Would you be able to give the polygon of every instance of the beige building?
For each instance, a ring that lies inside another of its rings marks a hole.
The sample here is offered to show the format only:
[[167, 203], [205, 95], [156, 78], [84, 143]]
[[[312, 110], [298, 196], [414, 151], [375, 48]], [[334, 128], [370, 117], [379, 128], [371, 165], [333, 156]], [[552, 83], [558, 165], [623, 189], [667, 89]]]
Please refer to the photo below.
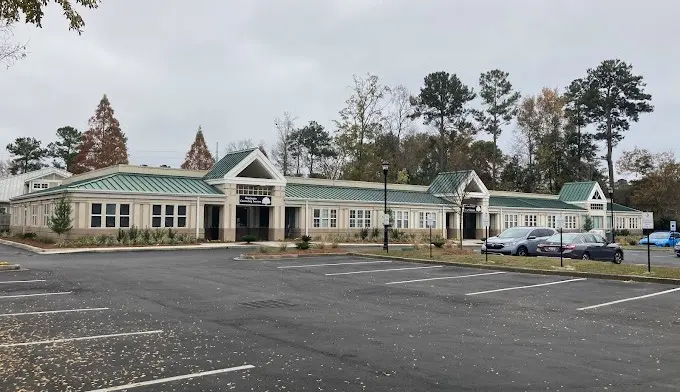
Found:
[[[111, 234], [122, 228], [169, 228], [211, 240], [236, 241], [248, 233], [262, 240], [277, 240], [304, 235], [315, 237], [344, 236], [383, 230], [384, 184], [363, 182], [287, 177], [283, 176], [258, 148], [229, 153], [209, 171], [200, 171], [120, 165], [62, 179], [60, 185], [13, 197], [11, 201], [11, 231], [32, 232], [46, 236], [53, 235], [46, 225], [57, 200], [66, 194], [72, 205], [73, 228], [67, 235], [72, 238], [86, 235]], [[391, 230], [399, 232], [429, 233], [428, 222], [433, 224], [433, 235], [449, 238], [479, 239], [485, 236], [484, 217], [488, 213], [491, 235], [513, 226], [556, 226], [561, 216], [565, 230], [576, 231], [582, 227], [586, 216], [590, 216], [596, 229], [609, 229], [610, 205], [596, 182], [571, 183], [565, 185], [559, 195], [527, 194], [489, 191], [474, 171], [440, 173], [429, 186], [387, 184], [387, 201]], [[613, 203], [616, 228], [640, 232], [641, 212]], [[463, 231], [459, 229], [462, 219]]]

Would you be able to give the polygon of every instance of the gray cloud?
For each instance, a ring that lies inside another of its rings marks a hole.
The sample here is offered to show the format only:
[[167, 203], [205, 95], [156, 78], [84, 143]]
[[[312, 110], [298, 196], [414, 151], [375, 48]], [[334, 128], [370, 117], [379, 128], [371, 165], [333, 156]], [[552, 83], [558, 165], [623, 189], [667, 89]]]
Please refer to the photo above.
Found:
[[[50, 142], [57, 127], [70, 124], [84, 130], [102, 94], [107, 92], [128, 139], [133, 163], [179, 165], [192, 140], [197, 126], [201, 123], [211, 146], [247, 137], [273, 142], [273, 119], [287, 109], [304, 121], [314, 119], [329, 127], [347, 96], [353, 73], [375, 72], [388, 84], [404, 84], [416, 93], [427, 73], [441, 69], [456, 73], [469, 84], [476, 86], [479, 73], [495, 67], [510, 71], [513, 84], [525, 94], [535, 94], [543, 87], [563, 87], [605, 58], [618, 57], [633, 64], [637, 73], [644, 74], [657, 111], [642, 118], [619, 147], [619, 151], [637, 145], [655, 150], [675, 147], [675, 143], [657, 143], [663, 136], [676, 135], [675, 115], [680, 77], [676, 71], [680, 54], [676, 41], [680, 28], [674, 19], [680, 9], [674, 2], [657, 0], [644, 3], [630, 0], [570, 1], [515, 0], [446, 1], [442, 0], [346, 0], [338, 1], [299, 0], [219, 1], [196, 0], [190, 3], [176, 0], [106, 0], [100, 9], [85, 13], [86, 27], [83, 36], [67, 31], [67, 25], [55, 7], [49, 7], [43, 30], [18, 25], [17, 39], [29, 40], [30, 57], [0, 74], [0, 147], [19, 136], [31, 135]], [[508, 128], [500, 141], [506, 147], [511, 146], [512, 132]], [[8, 158], [3, 149], [0, 158]]]

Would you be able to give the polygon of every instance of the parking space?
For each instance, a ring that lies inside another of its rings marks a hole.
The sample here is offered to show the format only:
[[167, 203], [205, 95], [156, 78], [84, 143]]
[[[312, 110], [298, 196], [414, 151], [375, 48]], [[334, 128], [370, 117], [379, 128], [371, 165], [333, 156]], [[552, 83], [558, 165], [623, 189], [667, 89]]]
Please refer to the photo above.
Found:
[[677, 357], [680, 292], [674, 286], [529, 274], [349, 257], [269, 261], [233, 260], [239, 253], [207, 251], [140, 254], [84, 255], [27, 262], [28, 271], [0, 274], [0, 368], [9, 369], [0, 377], [0, 390], [157, 391], [214, 391], [243, 390], [267, 391], [462, 390], [673, 390], [680, 382]]

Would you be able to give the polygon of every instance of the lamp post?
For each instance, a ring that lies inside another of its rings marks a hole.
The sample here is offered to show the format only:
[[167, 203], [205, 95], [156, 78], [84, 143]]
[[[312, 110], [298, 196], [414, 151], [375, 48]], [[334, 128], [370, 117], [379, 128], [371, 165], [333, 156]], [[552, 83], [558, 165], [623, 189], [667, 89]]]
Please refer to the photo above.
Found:
[[382, 168], [384, 180], [384, 223], [383, 221], [384, 227], [384, 235], [383, 250], [388, 251], [388, 234], [389, 218], [387, 214], [387, 176], [389, 167], [389, 163], [385, 160], [382, 164]]
[[613, 197], [613, 190], [610, 184], [608, 182], [607, 187], [610, 203], [609, 209], [610, 207], [611, 221], [611, 225], [612, 235], [611, 233], [612, 243], [616, 242], [615, 241], [615, 230], [614, 217], [613, 202], [614, 204]]

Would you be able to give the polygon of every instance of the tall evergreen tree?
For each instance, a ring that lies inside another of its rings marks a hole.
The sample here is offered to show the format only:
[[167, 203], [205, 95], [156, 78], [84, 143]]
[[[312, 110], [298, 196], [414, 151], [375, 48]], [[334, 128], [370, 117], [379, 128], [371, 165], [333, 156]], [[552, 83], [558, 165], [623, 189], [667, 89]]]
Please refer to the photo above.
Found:
[[306, 155], [306, 159], [308, 171], [308, 175], [311, 177], [315, 177], [315, 167], [316, 169], [322, 159], [333, 156], [335, 152], [332, 148], [332, 140], [328, 132], [319, 124], [315, 121], [310, 121], [307, 125], [300, 130], [302, 147]]
[[75, 169], [74, 165], [77, 154], [78, 155], [82, 141], [82, 132], [71, 126], [67, 126], [57, 129], [57, 134], [58, 140], [49, 144], [48, 147], [50, 157], [54, 158], [53, 165], [55, 167], [65, 169], [71, 172]]
[[56, 203], [53, 215], [48, 218], [48, 227], [60, 237], [62, 234], [66, 233], [72, 229], [72, 224], [73, 218], [71, 217], [72, 211], [70, 200], [66, 196], [62, 196]]
[[594, 138], [604, 141], [606, 146], [606, 159], [608, 167], [608, 180], [611, 187], [615, 189], [613, 150], [624, 137], [624, 132], [629, 130], [631, 122], [638, 122], [640, 114], [653, 112], [654, 108], [651, 104], [652, 96], [644, 91], [645, 84], [642, 76], [634, 75], [632, 71], [632, 66], [618, 59], [603, 61], [597, 68], [588, 70], [585, 80], [587, 91], [584, 95], [586, 99], [584, 106], [586, 110], [586, 118], [598, 127]]
[[447, 171], [447, 154], [452, 141], [455, 143], [458, 132], [462, 129], [469, 129], [467, 122], [467, 117], [470, 112], [468, 105], [476, 96], [473, 89], [463, 84], [457, 75], [442, 71], [427, 74], [424, 80], [424, 85], [421, 89], [419, 95], [410, 99], [414, 110], [413, 118], [423, 118], [423, 122], [427, 125], [433, 125], [438, 131], [439, 140], [436, 146], [439, 153], [438, 171]]
[[[497, 141], [502, 131], [503, 126], [508, 125], [516, 114], [517, 110], [517, 104], [520, 98], [520, 93], [514, 91], [512, 85], [508, 79], [509, 73], [496, 69], [481, 74], [479, 79], [480, 89], [479, 95], [480, 95], [484, 109], [479, 111], [475, 111], [475, 118], [479, 123], [481, 129], [492, 136], [494, 145], [497, 147]], [[491, 189], [495, 187], [497, 181], [498, 157], [494, 148], [494, 155], [492, 161], [492, 170]]]
[[127, 142], [127, 138], [121, 130], [119, 122], [114, 116], [114, 112], [106, 95], [104, 95], [101, 100], [94, 114], [89, 121], [89, 129], [83, 133], [83, 139], [80, 151], [75, 159], [74, 168], [74, 173], [82, 173], [119, 164], [128, 164]]
[[11, 156], [9, 171], [12, 175], [24, 173], [40, 169], [46, 165], [41, 161], [47, 156], [48, 152], [46, 149], [41, 147], [41, 141], [30, 137], [21, 137], [16, 139], [13, 143], [7, 145], [6, 148]]
[[210, 151], [205, 141], [201, 126], [199, 125], [195, 138], [195, 139], [186, 155], [185, 159], [181, 166], [182, 169], [197, 170], [208, 170], [214, 166], [215, 160]]

